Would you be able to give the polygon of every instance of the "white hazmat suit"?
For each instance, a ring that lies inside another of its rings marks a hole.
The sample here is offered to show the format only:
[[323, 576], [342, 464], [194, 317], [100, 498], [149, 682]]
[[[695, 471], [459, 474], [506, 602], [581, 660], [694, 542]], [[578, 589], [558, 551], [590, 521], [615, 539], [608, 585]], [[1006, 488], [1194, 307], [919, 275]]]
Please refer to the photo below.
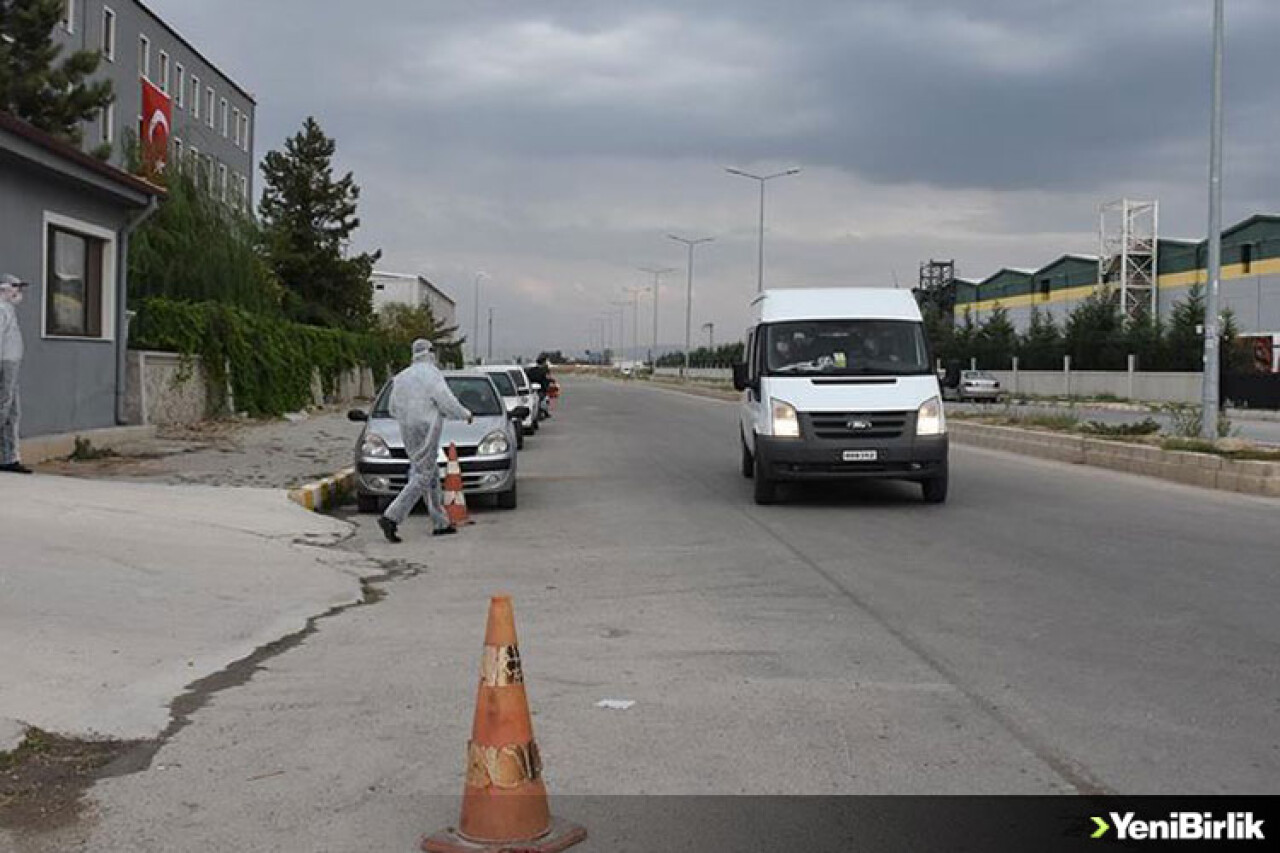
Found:
[[21, 464], [19, 458], [19, 434], [20, 406], [18, 376], [24, 352], [24, 346], [15, 308], [22, 300], [22, 289], [26, 285], [14, 276], [0, 276], [0, 464], [8, 470], [26, 470]]
[[405, 448], [410, 460], [409, 482], [383, 515], [398, 526], [406, 519], [418, 502], [425, 497], [436, 530], [451, 527], [451, 521], [444, 510], [438, 463], [439, 446], [445, 419], [470, 420], [473, 415], [455, 397], [435, 362], [433, 349], [429, 341], [419, 340], [413, 344], [413, 363], [394, 378], [388, 409], [398, 423]]

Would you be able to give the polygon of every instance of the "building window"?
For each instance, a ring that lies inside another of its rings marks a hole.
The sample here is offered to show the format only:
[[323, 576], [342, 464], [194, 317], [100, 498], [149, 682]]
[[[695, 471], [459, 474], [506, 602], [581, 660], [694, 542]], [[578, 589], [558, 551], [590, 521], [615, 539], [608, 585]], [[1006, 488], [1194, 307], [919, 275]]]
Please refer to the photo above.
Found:
[[201, 92], [200, 81], [198, 77], [193, 75], [191, 81], [191, 93], [192, 115], [194, 120], [199, 120], [201, 115]]
[[74, 33], [75, 29], [74, 24], [76, 16], [76, 4], [75, 0], [64, 0], [63, 7], [63, 13], [61, 23], [62, 27], [69, 33]]
[[151, 46], [149, 38], [144, 35], [140, 35], [139, 40], [139, 75], [143, 78], [150, 79], [150, 68]]
[[227, 99], [223, 98], [221, 101], [221, 133], [224, 138], [228, 138], [230, 134], [229, 111], [229, 105]]
[[181, 139], [175, 137], [173, 140], [173, 154], [172, 161], [175, 166], [175, 171], [179, 173], [183, 172], [185, 168], [184, 153], [184, 145]]
[[112, 291], [114, 275], [113, 240], [107, 231], [46, 214], [46, 259], [44, 301], [44, 333], [50, 337], [104, 338], [109, 327], [106, 321], [113, 307], [114, 295]]
[[237, 148], [241, 148], [241, 134], [242, 128], [241, 115], [238, 108], [234, 108], [232, 118], [233, 127], [234, 143]]
[[186, 97], [186, 78], [184, 66], [180, 64], [175, 64], [175, 70], [174, 89], [176, 106], [180, 109], [185, 107]]
[[228, 170], [226, 164], [219, 164], [217, 176], [216, 196], [224, 203], [227, 201], [228, 181]]
[[112, 9], [104, 6], [102, 16], [101, 51], [105, 59], [114, 62], [115, 58], [116, 32], [116, 15]]
[[1048, 299], [1051, 287], [1051, 279], [1047, 278], [1040, 279], [1040, 293], [1043, 298]]
[[1246, 274], [1250, 274], [1253, 260], [1253, 244], [1247, 243], [1241, 246], [1241, 252], [1242, 272]]
[[242, 134], [243, 150], [247, 152], [251, 151], [251, 128], [249, 115], [246, 113], [243, 117], [243, 130]]
[[169, 94], [170, 74], [170, 56], [165, 52], [160, 50], [158, 69], [159, 87], [164, 93]]
[[199, 185], [200, 155], [199, 149], [193, 145], [189, 148], [187, 166], [188, 173], [196, 184]]
[[100, 133], [99, 142], [106, 144], [113, 143], [114, 137], [115, 111], [116, 106], [113, 101], [100, 110]]
[[214, 129], [215, 123], [215, 108], [216, 98], [214, 89], [211, 87], [206, 88], [206, 114], [207, 126]]

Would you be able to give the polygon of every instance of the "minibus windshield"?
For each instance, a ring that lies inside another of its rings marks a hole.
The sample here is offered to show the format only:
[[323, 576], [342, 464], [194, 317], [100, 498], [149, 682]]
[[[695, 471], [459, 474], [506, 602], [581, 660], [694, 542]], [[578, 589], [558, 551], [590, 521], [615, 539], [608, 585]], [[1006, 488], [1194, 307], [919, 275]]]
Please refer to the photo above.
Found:
[[919, 322], [894, 320], [828, 320], [778, 323], [768, 326], [765, 338], [767, 372], [776, 375], [829, 375], [844, 376], [887, 375], [896, 376], [929, 374], [931, 370], [922, 326]]

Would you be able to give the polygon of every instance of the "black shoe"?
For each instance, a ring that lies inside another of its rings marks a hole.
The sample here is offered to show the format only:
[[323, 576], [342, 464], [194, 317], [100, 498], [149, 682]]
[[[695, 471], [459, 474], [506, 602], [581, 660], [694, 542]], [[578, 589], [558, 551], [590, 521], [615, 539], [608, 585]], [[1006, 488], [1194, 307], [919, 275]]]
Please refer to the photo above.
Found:
[[392, 543], [399, 543], [403, 540], [397, 535], [398, 524], [383, 515], [378, 518], [378, 524], [387, 540]]
[[25, 466], [20, 462], [16, 462], [0, 465], [0, 472], [23, 474], [29, 475], [34, 473], [33, 470]]
[[432, 534], [435, 536], [450, 535], [458, 533], [456, 526], [448, 526], [450, 527], [435, 529]]

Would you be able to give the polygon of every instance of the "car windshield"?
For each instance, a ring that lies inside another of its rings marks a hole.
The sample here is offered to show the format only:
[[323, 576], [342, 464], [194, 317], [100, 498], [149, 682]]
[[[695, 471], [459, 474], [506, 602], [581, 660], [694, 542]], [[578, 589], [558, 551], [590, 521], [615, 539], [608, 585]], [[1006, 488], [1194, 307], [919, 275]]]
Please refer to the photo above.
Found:
[[819, 375], [921, 375], [930, 373], [928, 352], [921, 323], [911, 321], [884, 320], [835, 320], [779, 323], [768, 327], [766, 339], [768, 372], [772, 374]]
[[[503, 405], [495, 391], [493, 383], [484, 377], [448, 376], [446, 381], [451, 391], [465, 407], [478, 417], [498, 416], [504, 413]], [[390, 418], [389, 400], [393, 383], [388, 381], [379, 395], [371, 413], [371, 418]]]
[[508, 371], [520, 394], [527, 394], [529, 391], [529, 384], [525, 375], [522, 370], [516, 370]]
[[516, 396], [515, 386], [510, 375], [505, 372], [500, 372], [496, 371], [488, 374], [497, 387], [499, 394], [505, 397], [509, 397]]

